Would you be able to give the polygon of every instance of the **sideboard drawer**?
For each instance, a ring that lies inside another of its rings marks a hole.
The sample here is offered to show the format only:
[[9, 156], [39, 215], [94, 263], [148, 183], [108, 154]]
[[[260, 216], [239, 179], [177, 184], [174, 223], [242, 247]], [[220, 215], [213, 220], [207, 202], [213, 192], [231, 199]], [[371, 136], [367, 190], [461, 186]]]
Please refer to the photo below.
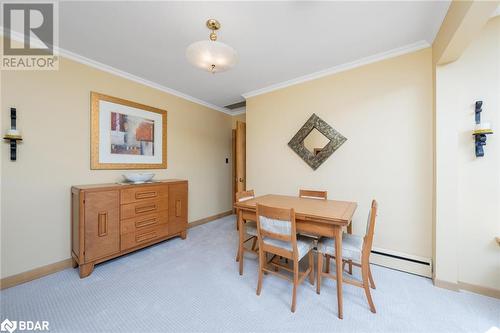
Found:
[[168, 210], [168, 201], [164, 199], [156, 200], [140, 202], [127, 204], [125, 205], [121, 205], [121, 219], [125, 219], [132, 218], [138, 216], [143, 216], [148, 214], [157, 213], [164, 210]]
[[168, 210], [163, 210], [162, 212], [138, 216], [133, 218], [125, 219], [121, 221], [121, 234], [124, 234], [132, 232], [141, 230], [148, 227], [157, 226], [163, 224], [168, 224]]
[[121, 204], [125, 204], [144, 201], [149, 200], [154, 200], [159, 199], [168, 200], [168, 185], [157, 185], [155, 186], [148, 186], [134, 187], [126, 189], [121, 190]]
[[125, 250], [139, 246], [155, 240], [162, 237], [166, 237], [168, 234], [168, 224], [161, 224], [157, 226], [147, 227], [136, 231], [121, 235], [121, 250]]

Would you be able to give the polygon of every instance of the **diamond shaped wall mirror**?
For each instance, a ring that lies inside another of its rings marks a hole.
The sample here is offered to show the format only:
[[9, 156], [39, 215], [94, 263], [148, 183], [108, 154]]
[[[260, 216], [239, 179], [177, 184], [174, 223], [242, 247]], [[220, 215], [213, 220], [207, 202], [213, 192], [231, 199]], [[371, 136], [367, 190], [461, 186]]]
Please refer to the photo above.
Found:
[[288, 143], [289, 147], [294, 150], [314, 171], [339, 148], [347, 139], [323, 120], [314, 113]]

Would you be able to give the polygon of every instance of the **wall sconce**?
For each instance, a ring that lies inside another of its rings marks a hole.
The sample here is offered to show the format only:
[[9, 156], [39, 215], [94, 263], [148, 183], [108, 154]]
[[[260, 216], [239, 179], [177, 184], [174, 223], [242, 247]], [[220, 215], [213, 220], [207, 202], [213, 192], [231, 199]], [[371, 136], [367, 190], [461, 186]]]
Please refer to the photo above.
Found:
[[22, 137], [20, 133], [16, 128], [16, 118], [17, 120], [16, 112], [16, 108], [10, 108], [11, 114], [11, 127], [7, 132], [4, 138], [6, 141], [10, 142], [10, 160], [12, 161], [16, 161], [17, 149], [17, 143], [18, 141], [22, 141]]
[[480, 157], [484, 156], [484, 151], [483, 146], [486, 146], [487, 134], [493, 134], [493, 130], [491, 128], [490, 124], [485, 122], [481, 123], [482, 101], [476, 101], [475, 106], [475, 121], [476, 125], [473, 134], [475, 137], [475, 151], [476, 157]]

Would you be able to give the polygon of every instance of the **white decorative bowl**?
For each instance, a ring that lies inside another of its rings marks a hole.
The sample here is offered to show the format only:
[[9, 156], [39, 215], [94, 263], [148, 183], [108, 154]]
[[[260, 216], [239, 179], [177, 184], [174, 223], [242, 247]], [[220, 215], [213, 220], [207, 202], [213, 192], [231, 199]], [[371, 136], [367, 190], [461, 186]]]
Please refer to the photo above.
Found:
[[126, 173], [128, 174], [123, 174], [123, 177], [128, 181], [134, 183], [143, 183], [149, 181], [153, 178], [155, 174], [153, 173]]

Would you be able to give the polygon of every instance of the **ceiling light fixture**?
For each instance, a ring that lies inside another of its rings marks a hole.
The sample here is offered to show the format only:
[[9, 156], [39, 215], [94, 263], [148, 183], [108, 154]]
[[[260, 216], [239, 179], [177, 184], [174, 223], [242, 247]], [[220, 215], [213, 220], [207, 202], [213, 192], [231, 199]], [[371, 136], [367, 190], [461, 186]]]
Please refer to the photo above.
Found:
[[208, 19], [205, 25], [212, 31], [209, 36], [210, 40], [200, 41], [192, 43], [186, 50], [186, 57], [191, 64], [197, 67], [213, 73], [225, 71], [231, 68], [236, 64], [238, 56], [236, 51], [228, 45], [217, 41], [217, 36], [216, 31], [220, 29], [221, 25], [216, 19]]

